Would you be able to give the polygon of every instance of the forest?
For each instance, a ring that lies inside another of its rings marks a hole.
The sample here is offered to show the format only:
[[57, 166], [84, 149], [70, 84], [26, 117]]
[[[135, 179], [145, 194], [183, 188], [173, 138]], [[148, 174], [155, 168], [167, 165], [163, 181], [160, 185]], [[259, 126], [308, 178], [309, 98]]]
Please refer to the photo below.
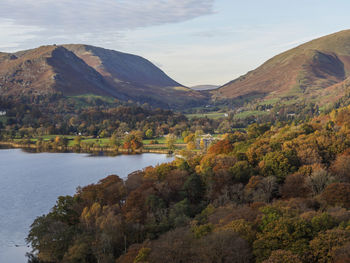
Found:
[[[74, 196], [61, 196], [48, 214], [40, 216], [33, 222], [27, 240], [33, 250], [28, 256], [29, 262], [84, 262], [88, 263], [185, 262], [262, 262], [267, 263], [332, 262], [341, 263], [350, 261], [350, 107], [343, 104], [328, 112], [316, 115], [303, 122], [298, 120], [261, 122], [250, 124], [246, 129], [228, 131], [215, 143], [206, 150], [196, 151], [185, 149], [179, 152], [175, 161], [130, 173], [125, 181], [115, 175], [111, 175], [94, 184], [78, 188]], [[178, 123], [173, 122], [170, 129], [182, 125], [180, 130], [187, 131], [188, 143], [192, 139], [191, 130], [195, 124], [179, 116]], [[217, 121], [208, 119], [204, 126]], [[82, 114], [87, 120], [94, 115]], [[199, 118], [195, 123], [202, 123]]]
[[[233, 104], [224, 103], [219, 107], [214, 105], [208, 109], [204, 107], [176, 112], [170, 109], [154, 108], [147, 104], [138, 105], [133, 102], [124, 102], [113, 99], [95, 96], [87, 96], [67, 98], [56, 95], [49, 96], [29, 97], [24, 96], [19, 98], [7, 97], [0, 98], [0, 111], [6, 112], [6, 116], [0, 116], [0, 140], [4, 141], [35, 139], [49, 135], [58, 135], [63, 136], [76, 135], [89, 136], [95, 138], [109, 138], [113, 136], [123, 139], [125, 134], [133, 131], [142, 132], [142, 138], [155, 138], [169, 134], [180, 136], [185, 131], [218, 134], [230, 133], [244, 128], [253, 123], [299, 123], [311, 118], [319, 113], [318, 106], [313, 103], [271, 104], [262, 104], [246, 101]], [[211, 111], [218, 110], [228, 113], [226, 118], [210, 118], [205, 114]], [[189, 119], [187, 113], [195, 113], [199, 112], [198, 116]], [[348, 99], [343, 102], [338, 102], [338, 107], [348, 103]], [[250, 112], [259, 112], [265, 115], [255, 116]], [[242, 117], [237, 117], [237, 112], [244, 110]], [[153, 135], [147, 137], [147, 132]]]

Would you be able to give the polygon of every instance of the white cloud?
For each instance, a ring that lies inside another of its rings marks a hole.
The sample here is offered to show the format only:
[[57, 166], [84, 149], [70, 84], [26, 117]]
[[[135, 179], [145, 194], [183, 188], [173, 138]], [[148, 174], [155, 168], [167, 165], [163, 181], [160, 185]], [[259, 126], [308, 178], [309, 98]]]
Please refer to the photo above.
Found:
[[0, 19], [0, 32], [1, 36], [0, 45], [1, 51], [10, 51], [16, 49], [20, 47], [20, 43], [33, 40], [37, 37], [35, 36], [44, 30], [37, 26], [19, 25], [15, 24], [13, 20], [7, 19]]
[[115, 0], [17, 0], [1, 0], [0, 17], [15, 20], [17, 24], [23, 24], [44, 27], [48, 29], [57, 30], [63, 29], [66, 32], [78, 32], [82, 33], [114, 30], [125, 30], [137, 28], [185, 21], [200, 16], [212, 13], [213, 0]]
[[85, 43], [99, 45], [105, 47], [123, 45], [124, 35], [135, 29], [187, 21], [205, 15], [213, 13], [213, 0], [91, 0], [1, 0], [0, 15], [0, 47], [2, 51], [12, 51], [46, 44], [61, 43]]

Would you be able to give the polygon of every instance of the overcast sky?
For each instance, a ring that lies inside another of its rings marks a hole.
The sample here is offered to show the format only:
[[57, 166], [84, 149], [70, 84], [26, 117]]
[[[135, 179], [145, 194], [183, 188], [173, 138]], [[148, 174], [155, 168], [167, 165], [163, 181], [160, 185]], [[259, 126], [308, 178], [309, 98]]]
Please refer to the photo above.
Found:
[[350, 28], [349, 12], [350, 8], [350, 1], [346, 0], [219, 0], [1, 0], [0, 15], [0, 51], [7, 52], [31, 48], [46, 44], [77, 43], [89, 44], [135, 54], [143, 56], [153, 62], [173, 78], [184, 85], [212, 84], [221, 85], [253, 69], [274, 55], [314, 38], [341, 30]]

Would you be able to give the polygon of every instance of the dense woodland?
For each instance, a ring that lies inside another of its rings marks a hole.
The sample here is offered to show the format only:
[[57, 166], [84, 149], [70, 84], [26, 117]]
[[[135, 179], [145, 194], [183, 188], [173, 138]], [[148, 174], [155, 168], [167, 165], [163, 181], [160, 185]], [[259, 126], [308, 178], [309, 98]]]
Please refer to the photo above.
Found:
[[[125, 134], [133, 131], [142, 132], [142, 138], [154, 138], [170, 134], [180, 136], [185, 131], [207, 133], [230, 133], [240, 129], [244, 129], [252, 123], [298, 123], [311, 118], [320, 112], [317, 105], [310, 103], [279, 104], [273, 105], [269, 104], [245, 103], [243, 109], [247, 111], [263, 111], [269, 109], [269, 113], [258, 117], [248, 114], [241, 118], [235, 117], [240, 104], [224, 104], [222, 111], [230, 113], [224, 118], [214, 119], [205, 117], [206, 107], [197, 109], [203, 116], [188, 119], [182, 112], [175, 112], [169, 109], [153, 108], [146, 104], [140, 105], [130, 102], [125, 102], [99, 97], [78, 97], [70, 98], [62, 97], [56, 94], [51, 96], [13, 98], [9, 97], [0, 98], [0, 111], [6, 111], [6, 116], [0, 117], [0, 140], [7, 141], [15, 139], [24, 139], [37, 138], [47, 135], [76, 135], [91, 136], [97, 138], [105, 138], [113, 136], [123, 138]], [[212, 106], [211, 110], [217, 110], [220, 108]]]
[[156, 134], [161, 135], [168, 133], [170, 128], [174, 128], [178, 124], [187, 119], [182, 114], [176, 114], [169, 110], [159, 109], [153, 109], [145, 104], [143, 107], [125, 103], [119, 103], [107, 104], [100, 100], [95, 100], [89, 101], [89, 99], [83, 100], [87, 105], [81, 105], [82, 101], [77, 100], [68, 100], [64, 99], [60, 100], [54, 99], [51, 102], [49, 98], [46, 100], [41, 99], [40, 103], [36, 103], [25, 101], [7, 99], [0, 102], [0, 109], [6, 110], [6, 121], [0, 123], [2, 130], [2, 137], [6, 139], [17, 138], [30, 138], [34, 136], [48, 135], [50, 134], [75, 135], [79, 133], [92, 136], [109, 137], [114, 133], [121, 135], [132, 130], [146, 131], [150, 128]]
[[227, 133], [224, 138], [210, 147], [207, 152], [181, 151], [181, 157], [171, 163], [147, 168], [133, 173], [124, 181], [116, 175], [111, 175], [95, 184], [79, 188], [74, 196], [60, 196], [49, 214], [38, 217], [32, 225], [27, 240], [34, 252], [28, 256], [30, 262], [117, 262], [125, 263], [144, 262], [261, 262], [267, 263], [330, 262], [350, 262], [350, 107], [343, 107], [310, 119], [304, 123], [295, 121], [286, 122], [254, 123], [245, 130]]

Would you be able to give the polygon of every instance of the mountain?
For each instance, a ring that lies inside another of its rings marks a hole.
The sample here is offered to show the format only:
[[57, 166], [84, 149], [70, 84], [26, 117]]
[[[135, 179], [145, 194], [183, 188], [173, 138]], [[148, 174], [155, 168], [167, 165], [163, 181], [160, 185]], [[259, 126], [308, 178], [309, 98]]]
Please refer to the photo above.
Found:
[[350, 73], [350, 29], [313, 40], [276, 56], [266, 62], [256, 69], [228, 83], [216, 90], [212, 91], [213, 99], [219, 99], [250, 97], [279, 98], [288, 97], [312, 99], [334, 100], [344, 94], [349, 81]]
[[214, 85], [195, 85], [197, 86], [192, 86], [191, 89], [200, 91], [209, 90], [217, 89], [220, 86]]
[[14, 53], [0, 53], [0, 96], [23, 96], [46, 95], [58, 93], [68, 96], [72, 96], [89, 94], [112, 97], [122, 100], [130, 100], [142, 103], [148, 103], [154, 106], [169, 107], [180, 107], [186, 105], [195, 105], [205, 98], [204, 95], [183, 86], [169, 77], [161, 70], [147, 60], [139, 56], [124, 53], [86, 45], [51, 45]]

